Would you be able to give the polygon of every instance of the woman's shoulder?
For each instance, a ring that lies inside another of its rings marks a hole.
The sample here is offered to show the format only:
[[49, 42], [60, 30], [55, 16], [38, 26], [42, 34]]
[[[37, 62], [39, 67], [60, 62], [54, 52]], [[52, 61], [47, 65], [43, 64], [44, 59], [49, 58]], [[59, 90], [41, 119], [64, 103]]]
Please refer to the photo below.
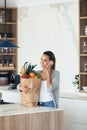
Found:
[[57, 75], [58, 77], [60, 75], [60, 71], [58, 70], [53, 70], [52, 73], [53, 76]]

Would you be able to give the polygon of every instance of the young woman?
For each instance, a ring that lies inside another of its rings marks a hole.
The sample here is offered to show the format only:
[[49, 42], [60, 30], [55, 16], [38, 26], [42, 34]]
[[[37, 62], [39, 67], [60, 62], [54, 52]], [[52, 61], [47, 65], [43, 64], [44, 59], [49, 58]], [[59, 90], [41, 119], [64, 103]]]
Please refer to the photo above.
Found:
[[[38, 71], [40, 75], [41, 79], [40, 95], [39, 101], [38, 104], [40, 106], [49, 107], [53, 107], [58, 108], [59, 106], [59, 85], [60, 75], [59, 71], [55, 70], [56, 59], [54, 53], [50, 51], [44, 51], [46, 52], [42, 52], [44, 53], [42, 54], [40, 63], [42, 68], [42, 70]], [[21, 90], [21, 87], [17, 88], [21, 91], [25, 92], [26, 93], [30, 91], [28, 88], [25, 88]]]
[[41, 82], [40, 97], [39, 102], [39, 106], [52, 107], [58, 108], [59, 106], [59, 85], [60, 75], [59, 71], [55, 70], [55, 66], [56, 60], [54, 53], [50, 51], [46, 51], [44, 52], [43, 52], [40, 63], [42, 68], [41, 72], [40, 70], [40, 75], [42, 80]]

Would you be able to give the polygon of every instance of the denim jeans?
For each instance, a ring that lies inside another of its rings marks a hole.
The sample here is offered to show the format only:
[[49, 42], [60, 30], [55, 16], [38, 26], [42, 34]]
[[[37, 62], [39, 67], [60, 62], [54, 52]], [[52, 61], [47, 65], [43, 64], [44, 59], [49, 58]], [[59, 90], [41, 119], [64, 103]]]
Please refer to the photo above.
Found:
[[53, 107], [54, 109], [55, 106], [53, 101], [48, 101], [46, 102], [39, 102], [38, 104], [39, 106], [48, 107]]

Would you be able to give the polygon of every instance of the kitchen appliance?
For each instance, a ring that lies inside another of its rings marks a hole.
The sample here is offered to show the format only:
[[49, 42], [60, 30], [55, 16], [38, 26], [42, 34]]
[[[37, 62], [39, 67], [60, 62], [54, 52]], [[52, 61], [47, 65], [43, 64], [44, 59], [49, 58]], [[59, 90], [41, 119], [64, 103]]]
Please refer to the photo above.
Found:
[[16, 89], [18, 84], [20, 83], [20, 75], [16, 75], [12, 74], [10, 80], [10, 85], [9, 89]]

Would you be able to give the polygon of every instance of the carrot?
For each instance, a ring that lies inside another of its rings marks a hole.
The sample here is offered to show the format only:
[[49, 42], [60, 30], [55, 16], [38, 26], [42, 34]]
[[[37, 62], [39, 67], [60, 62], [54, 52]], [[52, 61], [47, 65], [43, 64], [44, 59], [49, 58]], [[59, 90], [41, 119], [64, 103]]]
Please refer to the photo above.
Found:
[[34, 78], [36, 77], [34, 76], [36, 76], [34, 72], [30, 72], [29, 75], [29, 77]]

